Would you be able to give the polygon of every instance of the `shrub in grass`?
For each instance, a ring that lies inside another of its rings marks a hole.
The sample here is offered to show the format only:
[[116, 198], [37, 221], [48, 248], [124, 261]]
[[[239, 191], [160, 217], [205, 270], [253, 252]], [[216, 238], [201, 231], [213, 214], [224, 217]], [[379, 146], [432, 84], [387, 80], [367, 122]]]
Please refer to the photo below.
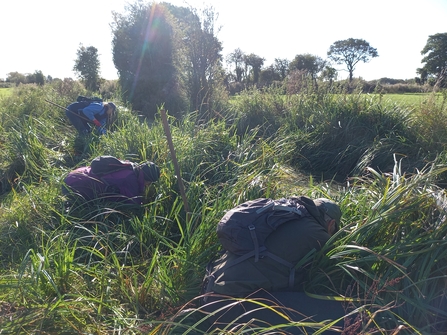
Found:
[[293, 134], [296, 149], [292, 152], [291, 164], [305, 170], [320, 174], [325, 178], [335, 178], [342, 181], [357, 171], [363, 172], [364, 167], [369, 166], [382, 170], [389, 170], [394, 165], [393, 153], [397, 152], [403, 155], [414, 156], [418, 153], [418, 149], [411, 145], [416, 142], [415, 131], [407, 126], [409, 120], [406, 111], [396, 107], [392, 108], [382, 105], [379, 99], [361, 94], [325, 95], [297, 96], [291, 101], [287, 119], [284, 123], [286, 128], [285, 132]]
[[282, 123], [281, 119], [285, 109], [285, 104], [284, 91], [282, 87], [272, 87], [261, 90], [255, 88], [241, 92], [231, 103], [231, 107], [228, 112], [230, 117], [234, 117], [237, 121], [238, 134], [244, 134], [253, 129], [260, 128], [259, 134], [265, 137], [269, 137], [276, 133]]

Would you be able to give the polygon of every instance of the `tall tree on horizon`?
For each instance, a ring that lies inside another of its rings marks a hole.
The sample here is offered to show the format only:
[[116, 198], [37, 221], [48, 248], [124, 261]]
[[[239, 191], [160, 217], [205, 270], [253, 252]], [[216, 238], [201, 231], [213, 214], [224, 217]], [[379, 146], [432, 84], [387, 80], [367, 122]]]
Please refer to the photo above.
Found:
[[242, 78], [244, 73], [244, 69], [243, 66], [245, 54], [244, 53], [240, 48], [236, 48], [233, 52], [228, 55], [226, 59], [229, 64], [234, 64], [235, 72], [235, 81], [238, 82], [242, 82]]
[[180, 113], [187, 107], [186, 97], [184, 93], [184, 87], [178, 66], [178, 49], [176, 45], [178, 37], [173, 16], [164, 5], [156, 3], [148, 4], [139, 1], [126, 7], [126, 13], [122, 14], [114, 12], [114, 21], [112, 25], [113, 38], [112, 42], [113, 48], [113, 61], [118, 72], [123, 98], [132, 105], [133, 109], [141, 111], [147, 116], [153, 117], [162, 105], [173, 115]]
[[281, 80], [284, 80], [286, 77], [289, 71], [289, 64], [290, 64], [289, 60], [288, 60], [284, 58], [275, 58], [274, 64], [274, 68], [276, 72], [280, 75]]
[[99, 88], [100, 77], [99, 74], [100, 68], [100, 64], [98, 56], [98, 49], [92, 46], [84, 47], [81, 43], [77, 51], [77, 56], [73, 70], [76, 74], [79, 79], [83, 82], [85, 87], [89, 90], [93, 91], [97, 91]]
[[175, 6], [166, 2], [146, 4], [142, 1], [138, 1], [132, 5], [128, 5], [126, 14], [114, 13], [113, 37], [113, 60], [119, 74], [119, 78], [124, 98], [131, 103], [133, 108], [141, 111], [149, 116], [153, 116], [161, 105], [173, 115], [179, 115], [191, 109], [205, 112], [213, 106], [213, 93], [219, 81], [223, 82], [221, 62], [221, 55], [222, 45], [215, 36], [214, 13], [213, 8], [207, 8], [200, 14], [193, 8]]
[[328, 58], [335, 62], [337, 64], [345, 64], [349, 73], [349, 82], [352, 82], [353, 77], [353, 73], [356, 65], [360, 62], [368, 63], [372, 58], [378, 57], [377, 49], [371, 47], [369, 43], [362, 39], [358, 39], [350, 38], [346, 40], [340, 40], [333, 43], [330, 47], [329, 51], [327, 52]]
[[245, 54], [244, 60], [247, 70], [246, 72], [247, 76], [247, 82], [248, 80], [248, 75], [250, 72], [248, 69], [251, 69], [251, 72], [253, 75], [253, 83], [256, 84], [259, 82], [259, 76], [261, 72], [261, 69], [265, 61], [265, 59], [253, 53], [250, 54], [246, 55]]
[[300, 54], [296, 55], [294, 59], [289, 63], [289, 72], [296, 70], [305, 71], [315, 85], [317, 85], [316, 79], [318, 74], [323, 70], [326, 63], [321, 57], [307, 53], [305, 54]]
[[425, 46], [421, 52], [421, 55], [425, 55], [421, 62], [426, 64], [422, 67], [416, 71], [421, 75], [421, 79], [424, 81], [430, 76], [434, 77], [435, 81], [435, 86], [445, 87], [447, 75], [447, 33], [439, 33], [434, 35], [430, 35]]
[[180, 63], [181, 72], [185, 77], [186, 84], [191, 110], [200, 110], [203, 114], [213, 109], [214, 99], [216, 88], [223, 81], [222, 56], [222, 43], [215, 37], [220, 28], [216, 26], [216, 14], [212, 6], [204, 8], [200, 11], [192, 7], [179, 7], [171, 5], [167, 5], [170, 11], [176, 19], [182, 33], [180, 47], [182, 51], [182, 55]]

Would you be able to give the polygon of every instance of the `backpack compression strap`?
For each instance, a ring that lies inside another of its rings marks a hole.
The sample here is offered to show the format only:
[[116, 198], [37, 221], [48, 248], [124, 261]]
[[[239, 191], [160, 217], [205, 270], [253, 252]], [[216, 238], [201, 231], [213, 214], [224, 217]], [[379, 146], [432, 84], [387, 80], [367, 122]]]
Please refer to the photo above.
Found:
[[299, 215], [299, 216], [303, 216], [303, 212], [299, 209], [295, 207], [286, 206], [282, 205], [275, 205], [274, 201], [273, 203], [272, 201], [271, 203], [264, 207], [257, 210], [256, 213], [259, 214], [265, 211], [270, 209], [274, 211], [283, 211], [292, 212]]
[[295, 279], [295, 273], [296, 267], [291, 263], [267, 251], [265, 251], [265, 255], [269, 257], [283, 265], [289, 268], [289, 286], [291, 289], [294, 285]]
[[[268, 257], [285, 266], [289, 269], [289, 286], [291, 289], [294, 285], [295, 277], [295, 271], [297, 270], [297, 266], [287, 261], [280, 257], [275, 255], [267, 250], [265, 246], [263, 246], [258, 249], [258, 254]], [[254, 250], [247, 253], [233, 260], [228, 262], [220, 269], [213, 274], [213, 277], [216, 278], [223, 270], [242, 262], [256, 255]]]
[[[296, 214], [302, 217], [305, 215], [301, 210], [295, 207], [286, 206], [282, 205], [276, 205], [274, 201], [262, 208], [257, 209], [255, 214], [260, 214], [266, 211], [266, 210], [279, 211], [291, 212]], [[256, 233], [256, 228], [252, 223], [248, 227], [254, 246], [254, 250], [255, 262], [258, 262], [259, 258], [260, 250], [259, 242]], [[273, 259], [278, 256], [273, 255]], [[279, 262], [287, 266], [290, 266], [281, 262]], [[282, 260], [285, 262], [287, 261]]]
[[[254, 246], [254, 250], [255, 262], [258, 262], [259, 258], [259, 253], [260, 251], [258, 239], [255, 230], [255, 226], [251, 224], [248, 227], [251, 237], [253, 241]], [[248, 253], [251, 254], [251, 253], [252, 252]]]

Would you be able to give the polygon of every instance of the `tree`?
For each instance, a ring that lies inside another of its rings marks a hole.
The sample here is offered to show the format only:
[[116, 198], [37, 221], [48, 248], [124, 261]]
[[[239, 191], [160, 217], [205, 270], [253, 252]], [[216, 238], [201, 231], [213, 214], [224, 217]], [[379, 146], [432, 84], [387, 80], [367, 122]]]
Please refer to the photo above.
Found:
[[295, 57], [289, 64], [289, 72], [296, 70], [305, 71], [314, 83], [316, 83], [317, 74], [322, 71], [326, 63], [322, 58], [314, 55], [308, 54], [300, 54], [295, 56]]
[[436, 80], [436, 86], [445, 86], [445, 83], [447, 75], [447, 33], [439, 33], [434, 35], [430, 35], [425, 46], [421, 52], [421, 55], [425, 55], [422, 60], [422, 63], [426, 63], [423, 67], [417, 70], [421, 77], [422, 82], [424, 82], [430, 77], [434, 77]]
[[28, 83], [34, 83], [40, 86], [43, 86], [45, 82], [45, 78], [41, 70], [37, 71], [37, 70], [32, 74], [30, 74], [26, 75], [27, 84]]
[[184, 77], [181, 72], [182, 52], [181, 34], [174, 22], [174, 18], [165, 5], [157, 3], [146, 4], [141, 0], [127, 6], [124, 14], [114, 13], [114, 21], [112, 25], [113, 61], [119, 75], [119, 80], [124, 99], [132, 105], [133, 109], [141, 111], [148, 116], [154, 116], [162, 105], [173, 115], [178, 114], [186, 109], [188, 105], [185, 89]]
[[280, 75], [282, 81], [283, 80], [286, 78], [289, 70], [289, 61], [286, 59], [275, 58], [274, 64], [274, 68], [276, 72]]
[[274, 65], [271, 65], [266, 68], [262, 69], [260, 74], [260, 78], [259, 80], [262, 85], [266, 85], [268, 86], [277, 81], [279, 82], [282, 79], [280, 75], [275, 69]]
[[321, 79], [324, 81], [328, 81], [330, 85], [332, 85], [333, 81], [337, 79], [337, 70], [334, 68], [328, 65], [326, 65], [322, 71], [321, 74]]
[[418, 68], [416, 71], [416, 73], [420, 76], [415, 79], [417, 79], [417, 83], [422, 84], [422, 85], [426, 83], [428, 79], [428, 74], [427, 69], [423, 68]]
[[259, 56], [252, 53], [248, 55], [245, 55], [244, 60], [247, 68], [251, 68], [251, 71], [253, 75], [253, 82], [254, 84], [258, 83], [259, 79], [259, 75], [261, 71], [261, 69], [264, 63], [265, 59]]
[[33, 74], [28, 73], [24, 75], [26, 76], [25, 77], [26, 83], [33, 84], [35, 83], [35, 75]]
[[183, 54], [181, 67], [186, 76], [187, 87], [191, 108], [202, 112], [206, 112], [213, 109], [214, 93], [221, 82], [223, 82], [221, 75], [223, 73], [222, 64], [222, 45], [215, 35], [216, 31], [215, 21], [216, 15], [212, 7], [206, 7], [200, 12], [193, 8], [178, 7], [166, 4], [170, 11], [175, 17], [183, 33], [181, 37]]
[[99, 88], [99, 80], [100, 82], [99, 72], [100, 64], [98, 56], [98, 49], [92, 46], [84, 47], [81, 43], [77, 51], [77, 58], [74, 65], [73, 70], [77, 75], [78, 78], [81, 79], [87, 89], [93, 91], [97, 91]]
[[11, 72], [7, 74], [6, 82], [10, 82], [15, 84], [17, 87], [19, 84], [23, 84], [27, 82], [27, 79], [25, 75], [18, 72]]
[[244, 69], [242, 66], [244, 62], [244, 59], [245, 55], [240, 48], [237, 48], [231, 53], [227, 56], [227, 61], [230, 65], [234, 63], [235, 71], [235, 78], [236, 82], [241, 82], [244, 71]]
[[351, 82], [353, 78], [353, 74], [355, 67], [360, 61], [365, 63], [369, 62], [372, 58], [379, 57], [376, 49], [370, 46], [368, 42], [362, 39], [350, 38], [346, 40], [340, 40], [333, 43], [327, 53], [328, 57], [332, 60], [337, 64], [345, 64], [349, 73], [349, 81]]
[[36, 84], [42, 86], [44, 85], [45, 81], [45, 76], [44, 76], [42, 71], [38, 70], [37, 69], [34, 73], [35, 79]]

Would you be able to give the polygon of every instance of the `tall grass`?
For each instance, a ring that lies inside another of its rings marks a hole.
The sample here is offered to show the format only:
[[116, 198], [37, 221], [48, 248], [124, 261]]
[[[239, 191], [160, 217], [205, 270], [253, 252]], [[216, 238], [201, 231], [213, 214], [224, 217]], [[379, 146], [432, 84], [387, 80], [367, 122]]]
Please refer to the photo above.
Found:
[[[437, 176], [446, 170], [445, 166], [431, 165], [418, 173], [408, 176], [404, 175], [397, 161], [394, 170], [391, 174], [382, 174], [370, 168], [370, 175], [357, 179], [349, 192], [345, 193], [342, 203], [345, 208], [344, 213], [350, 217], [343, 230], [333, 237], [336, 246], [314, 263], [308, 290], [319, 294], [323, 292], [343, 296], [347, 294], [354, 299], [353, 306], [375, 306], [380, 312], [376, 318], [389, 319], [395, 323], [399, 318], [411, 325], [418, 325], [421, 333], [429, 333], [435, 329], [439, 331], [447, 329], [445, 290], [445, 276], [447, 272], [447, 266], [440, 260], [445, 258], [446, 210], [445, 191], [434, 184]], [[383, 306], [389, 306], [386, 310]]]
[[[375, 95], [310, 92], [306, 95], [284, 96], [280, 89], [247, 91], [235, 100], [230, 109], [219, 111], [219, 118], [204, 123], [194, 112], [179, 120], [169, 115], [169, 123], [190, 210], [186, 212], [161, 121], [158, 117], [148, 122], [121, 104], [115, 127], [105, 136], [78, 137], [75, 130], [66, 122], [63, 112], [44, 102], [48, 99], [65, 106], [78, 96], [74, 83], [59, 83], [55, 86], [22, 87], [0, 102], [1, 135], [0, 168], [2, 182], [0, 216], [0, 330], [6, 333], [92, 333], [96, 334], [207, 333], [219, 331], [203, 329], [207, 316], [198, 312], [197, 301], [206, 264], [217, 256], [220, 250], [215, 233], [216, 224], [226, 211], [245, 200], [261, 197], [279, 197], [293, 194], [331, 198], [339, 202], [344, 213], [341, 231], [333, 239], [333, 247], [316, 254], [308, 277], [307, 292], [320, 298], [328, 295], [350, 297], [351, 333], [435, 334], [447, 328], [447, 316], [445, 312], [446, 255], [445, 192], [441, 186], [446, 174], [443, 125], [446, 121], [444, 104], [427, 104], [413, 109], [385, 102]], [[132, 206], [97, 200], [67, 208], [60, 190], [64, 176], [73, 168], [87, 164], [97, 155], [111, 155], [139, 162], [151, 160], [161, 167], [161, 179], [148, 189], [144, 206]], [[245, 329], [233, 330], [239, 333], [269, 333], [267, 325], [247, 324]], [[332, 324], [310, 324], [313, 329], [324, 331]], [[279, 332], [291, 323], [286, 318], [284, 324], [275, 326]]]

